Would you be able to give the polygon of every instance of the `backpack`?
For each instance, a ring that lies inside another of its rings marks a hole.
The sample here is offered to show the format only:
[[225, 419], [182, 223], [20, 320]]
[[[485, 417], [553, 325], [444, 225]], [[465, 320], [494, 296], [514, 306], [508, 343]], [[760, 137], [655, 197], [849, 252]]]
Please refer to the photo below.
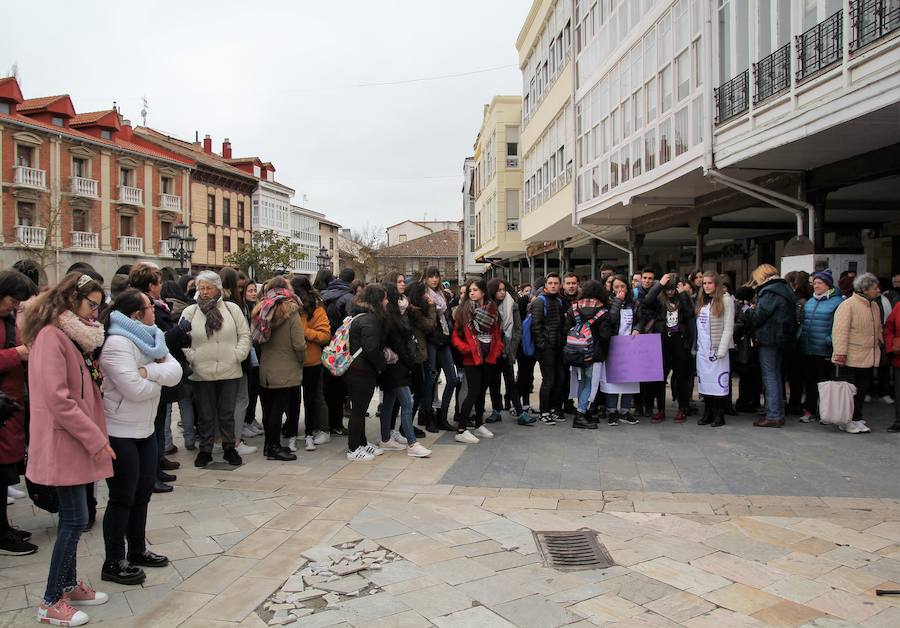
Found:
[[351, 323], [362, 314], [351, 317], [347, 316], [335, 332], [328, 346], [323, 349], [321, 357], [321, 363], [333, 376], [338, 377], [342, 376], [361, 352], [362, 348], [351, 354], [349, 348]]
[[[529, 312], [522, 324], [522, 330], [521, 345], [522, 353], [527, 357], [534, 357], [536, 353], [536, 349], [532, 333], [533, 322], [533, 318], [529, 307]], [[543, 294], [538, 297], [544, 304], [544, 311], [545, 317], [548, 312], [548, 304]]]
[[594, 316], [587, 320], [582, 320], [579, 311], [574, 311], [575, 323], [567, 334], [566, 341], [563, 351], [563, 361], [565, 365], [579, 367], [592, 364], [594, 360], [594, 342], [591, 325], [607, 312], [601, 308]]

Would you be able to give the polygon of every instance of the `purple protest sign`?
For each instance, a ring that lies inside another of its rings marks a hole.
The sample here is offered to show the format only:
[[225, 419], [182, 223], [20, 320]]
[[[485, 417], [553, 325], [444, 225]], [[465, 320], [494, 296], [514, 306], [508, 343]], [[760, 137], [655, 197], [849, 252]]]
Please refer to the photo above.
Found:
[[662, 381], [664, 377], [662, 357], [661, 338], [660, 334], [643, 334], [635, 336], [615, 336], [611, 338], [610, 346], [606, 364], [606, 373], [607, 381], [611, 383], [653, 382]]

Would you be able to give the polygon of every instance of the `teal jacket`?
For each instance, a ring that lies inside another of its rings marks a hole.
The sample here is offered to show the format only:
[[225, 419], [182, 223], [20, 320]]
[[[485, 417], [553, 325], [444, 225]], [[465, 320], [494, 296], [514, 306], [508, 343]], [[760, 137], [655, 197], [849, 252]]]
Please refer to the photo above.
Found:
[[802, 354], [826, 357], [830, 358], [832, 354], [832, 329], [834, 314], [837, 308], [843, 302], [843, 297], [835, 289], [831, 289], [825, 298], [817, 299], [811, 296], [806, 302], [802, 311], [801, 320], [798, 332], [798, 349]]

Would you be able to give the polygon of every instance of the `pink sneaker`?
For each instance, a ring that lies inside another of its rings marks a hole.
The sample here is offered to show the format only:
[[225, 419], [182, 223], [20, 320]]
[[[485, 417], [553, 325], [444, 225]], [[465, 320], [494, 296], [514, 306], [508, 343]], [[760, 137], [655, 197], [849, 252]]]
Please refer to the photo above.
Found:
[[407, 447], [407, 456], [415, 458], [420, 458], [427, 457], [431, 455], [432, 451], [424, 447], [424, 446], [417, 442], [412, 445]]
[[37, 618], [40, 623], [69, 627], [80, 626], [89, 622], [89, 616], [82, 611], [76, 609], [70, 605], [65, 596], [52, 605], [48, 605], [42, 601], [37, 611]]
[[74, 588], [68, 591], [64, 592], [64, 598], [73, 606], [87, 606], [100, 605], [104, 604], [108, 601], [109, 597], [106, 593], [95, 591], [81, 580]]

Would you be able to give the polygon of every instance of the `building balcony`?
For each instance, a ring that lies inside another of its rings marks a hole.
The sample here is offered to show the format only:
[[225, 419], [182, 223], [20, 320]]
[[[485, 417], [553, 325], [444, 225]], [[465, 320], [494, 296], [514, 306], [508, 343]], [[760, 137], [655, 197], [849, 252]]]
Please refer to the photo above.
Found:
[[162, 210], [181, 212], [181, 198], [175, 195], [163, 193], [159, 195], [159, 208]]
[[127, 236], [119, 236], [119, 251], [127, 253], [143, 253], [143, 239], [139, 237]]
[[900, 28], [900, 5], [891, 0], [850, 0], [851, 34], [850, 51], [853, 52], [885, 37]]
[[73, 231], [71, 233], [72, 241], [71, 248], [96, 250], [99, 248], [98, 243], [98, 234], [89, 232]]
[[754, 104], [761, 103], [769, 98], [779, 94], [790, 88], [791, 79], [790, 74], [790, 46], [787, 44], [753, 65], [753, 72], [755, 88], [753, 99]]
[[749, 70], [745, 70], [714, 90], [715, 106], [715, 124], [721, 124], [747, 111], [749, 107]]
[[134, 187], [124, 186], [119, 186], [118, 198], [117, 200], [119, 204], [142, 206], [143, 204], [143, 190]]
[[16, 166], [14, 169], [14, 185], [18, 186], [44, 190], [46, 189], [46, 184], [45, 171], [24, 166]]
[[843, 12], [839, 11], [795, 38], [795, 44], [798, 61], [796, 75], [797, 81], [802, 81], [824, 69], [841, 61], [843, 54]]
[[158, 246], [157, 253], [160, 257], [165, 257], [169, 258], [173, 257], [169, 247], [169, 239], [159, 240]]
[[76, 196], [91, 198], [98, 198], [98, 183], [96, 180], [79, 177], [71, 177], [69, 189], [70, 193]]
[[16, 240], [23, 245], [31, 247], [43, 247], [46, 242], [46, 228], [34, 226], [16, 225]]

